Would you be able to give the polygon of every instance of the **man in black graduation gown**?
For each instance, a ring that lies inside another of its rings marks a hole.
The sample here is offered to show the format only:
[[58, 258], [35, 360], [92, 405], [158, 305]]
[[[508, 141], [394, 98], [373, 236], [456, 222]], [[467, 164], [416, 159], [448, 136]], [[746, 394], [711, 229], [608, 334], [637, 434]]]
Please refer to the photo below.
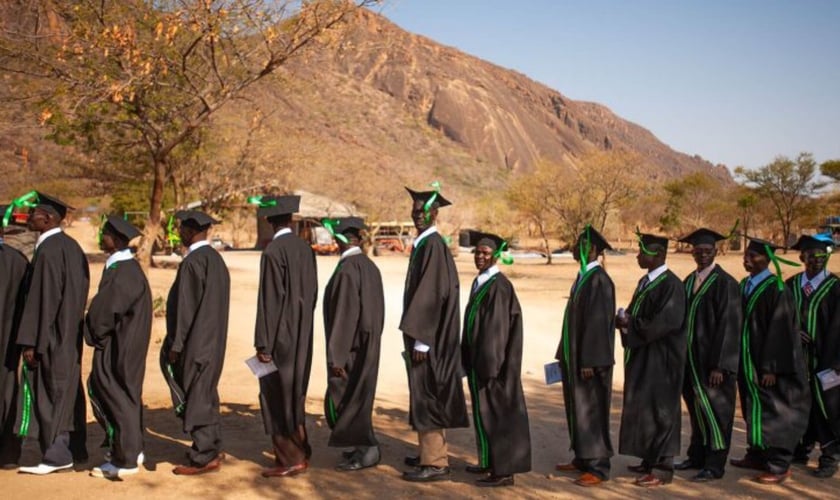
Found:
[[[14, 430], [18, 401], [18, 392], [19, 386], [17, 377], [20, 357], [20, 351], [17, 344], [17, 333], [25, 296], [26, 277], [29, 270], [29, 262], [21, 252], [4, 243], [2, 238], [5, 228], [5, 221], [0, 228], [0, 360], [2, 364], [0, 368], [0, 468], [16, 468], [21, 454], [21, 439], [15, 435]], [[8, 206], [0, 204], [0, 219], [6, 213]]]
[[292, 214], [298, 211], [300, 196], [262, 197], [257, 215], [267, 218], [276, 233], [262, 255], [260, 269], [260, 282], [254, 343], [258, 359], [263, 363], [273, 363], [279, 370], [259, 379], [261, 408], [266, 433], [271, 435], [275, 457], [275, 466], [264, 470], [262, 476], [284, 477], [296, 475], [306, 470], [311, 453], [305, 426], [305, 403], [311, 368], [313, 335], [313, 319], [318, 287], [315, 255], [309, 244], [291, 232]]
[[668, 269], [666, 263], [668, 238], [640, 233], [637, 260], [640, 267], [649, 271], [641, 280], [626, 311], [620, 310], [616, 318], [616, 327], [620, 329], [622, 344], [625, 350], [625, 377], [623, 407], [621, 419], [619, 453], [639, 457], [643, 463], [630, 467], [631, 471], [644, 474], [634, 482], [638, 486], [651, 487], [669, 483], [673, 476], [673, 456], [679, 453], [681, 425], [681, 390], [685, 368], [686, 336], [683, 326], [686, 304], [684, 288], [679, 278]]
[[523, 338], [522, 311], [512, 283], [500, 272], [496, 263], [507, 244], [503, 239], [493, 234], [474, 233], [472, 243], [475, 247], [474, 261], [479, 273], [473, 283], [465, 314], [465, 322], [461, 346], [463, 366], [466, 372], [471, 396], [478, 460], [477, 466], [466, 467], [468, 472], [488, 474], [476, 482], [478, 486], [496, 487], [514, 485], [514, 473], [523, 473], [531, 470], [531, 448], [528, 416], [521, 381]]
[[350, 217], [339, 220], [333, 231], [341, 253], [340, 260], [327, 285], [324, 295], [323, 309], [326, 338], [328, 385], [325, 397], [325, 415], [332, 431], [328, 445], [335, 447], [353, 447], [336, 469], [343, 471], [353, 471], [376, 465], [380, 460], [380, 449], [372, 426], [372, 414], [379, 367], [381, 334], [383, 329], [385, 308], [382, 278], [376, 264], [360, 249], [361, 233], [366, 227], [362, 218]]
[[229, 272], [223, 259], [207, 240], [207, 233], [211, 225], [218, 222], [203, 212], [193, 210], [177, 211], [175, 217], [180, 221], [179, 232], [182, 244], [188, 248], [188, 252], [179, 266], [175, 280], [168, 295], [166, 311], [167, 333], [160, 352], [161, 368], [170, 390], [176, 415], [182, 419], [184, 432], [190, 433], [193, 442], [189, 455], [189, 465], [176, 466], [172, 471], [179, 475], [194, 475], [218, 470], [223, 459], [218, 386], [224, 362], [228, 325], [230, 286]]
[[595, 486], [609, 479], [610, 459], [614, 454], [610, 434], [610, 418], [615, 332], [614, 317], [616, 309], [614, 284], [598, 260], [605, 250], [612, 248], [600, 233], [588, 225], [576, 240], [574, 257], [582, 265], [571, 290], [564, 315], [562, 335], [555, 357], [561, 363], [563, 376], [563, 393], [570, 443], [575, 458], [569, 463], [558, 464], [555, 469], [562, 472], [581, 472], [576, 484], [583, 486]]
[[152, 321], [152, 302], [150, 288], [146, 277], [128, 245], [131, 240], [141, 235], [140, 231], [119, 216], [109, 216], [102, 229], [99, 247], [108, 254], [97, 294], [92, 301], [86, 317], [85, 341], [95, 349], [88, 384], [88, 392], [95, 417], [106, 432], [107, 462], [92, 469], [91, 476], [111, 479], [137, 473], [143, 458], [143, 419], [142, 392]]
[[39, 192], [37, 205], [31, 209], [28, 223], [29, 229], [40, 233], [36, 246], [26, 300], [17, 339], [25, 365], [22, 372], [21, 404], [18, 409], [17, 431], [20, 436], [37, 435], [43, 457], [39, 466], [21, 467], [20, 472], [41, 475], [73, 467], [74, 463], [87, 461], [86, 438], [86, 405], [81, 377], [81, 364], [85, 309], [89, 288], [89, 272], [87, 260], [79, 244], [61, 230], [61, 222], [70, 208], [60, 200]]
[[823, 390], [817, 374], [826, 370], [840, 371], [840, 278], [826, 270], [826, 266], [833, 243], [829, 235], [810, 236], [804, 235], [791, 248], [800, 251], [800, 259], [805, 266], [805, 271], [790, 278], [785, 282], [793, 294], [799, 317], [800, 334], [803, 344], [812, 395], [812, 401], [808, 428], [802, 442], [795, 452], [807, 462], [807, 455], [815, 440], [820, 443], [821, 454], [817, 469], [812, 471], [815, 476], [822, 478], [831, 477], [836, 473], [840, 456], [840, 390]]
[[810, 408], [810, 397], [799, 333], [796, 323], [796, 308], [791, 291], [785, 287], [780, 276], [772, 274], [767, 267], [773, 261], [779, 271], [775, 251], [778, 247], [768, 242], [752, 238], [744, 253], [744, 267], [751, 274], [741, 282], [744, 322], [741, 341], [741, 365], [738, 377], [738, 386], [742, 413], [746, 423], [748, 448], [745, 458], [730, 460], [731, 465], [743, 468], [750, 468], [765, 471], [754, 480], [767, 484], [781, 483], [790, 476], [789, 468], [794, 448], [806, 430]]
[[413, 201], [411, 215], [418, 235], [414, 242], [407, 273], [403, 301], [403, 313], [399, 327], [403, 334], [410, 395], [409, 423], [418, 432], [419, 456], [406, 458], [404, 463], [417, 469], [403, 473], [403, 479], [410, 481], [433, 481], [447, 479], [450, 474], [445, 429], [469, 426], [461, 378], [462, 371], [459, 344], [460, 317], [459, 304], [459, 280], [454, 261], [447, 245], [435, 226], [439, 207], [451, 205], [437, 190], [418, 192], [406, 188]]
[[692, 255], [698, 267], [684, 280], [687, 305], [685, 324], [688, 347], [683, 393], [691, 423], [691, 437], [686, 460], [674, 466], [678, 470], [696, 469], [700, 471], [691, 479], [699, 483], [723, 477], [733, 428], [742, 321], [740, 293], [737, 281], [714, 262], [717, 252], [716, 243], [727, 238], [707, 228], [701, 228], [679, 240], [692, 245]]

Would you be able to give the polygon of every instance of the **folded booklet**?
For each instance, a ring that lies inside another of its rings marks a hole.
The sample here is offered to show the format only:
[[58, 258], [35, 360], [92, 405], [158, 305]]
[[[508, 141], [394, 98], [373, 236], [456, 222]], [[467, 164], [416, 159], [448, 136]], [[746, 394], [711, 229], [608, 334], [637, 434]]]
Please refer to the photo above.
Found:
[[824, 391], [831, 389], [840, 385], [840, 377], [834, 369], [829, 368], [825, 370], [821, 371], [816, 374]]
[[554, 361], [544, 365], [545, 375], [545, 381], [547, 385], [550, 385], [562, 381], [562, 373], [560, 363], [559, 361]]
[[245, 360], [246, 364], [252, 372], [258, 379], [275, 372], [279, 370], [273, 361], [266, 363], [260, 362], [256, 355]]

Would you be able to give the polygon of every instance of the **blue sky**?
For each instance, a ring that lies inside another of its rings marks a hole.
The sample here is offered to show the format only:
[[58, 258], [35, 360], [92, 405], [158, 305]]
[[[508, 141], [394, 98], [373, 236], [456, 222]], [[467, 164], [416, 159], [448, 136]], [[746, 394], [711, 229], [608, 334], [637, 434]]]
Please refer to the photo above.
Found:
[[715, 163], [756, 168], [771, 162], [777, 154], [793, 157], [803, 150], [813, 153], [818, 162], [840, 157], [840, 0], [506, 0], [386, 0], [381, 13], [403, 28], [507, 68], [517, 70], [575, 100], [593, 101], [606, 105], [622, 117], [648, 128], [662, 141], [681, 152], [700, 155]]

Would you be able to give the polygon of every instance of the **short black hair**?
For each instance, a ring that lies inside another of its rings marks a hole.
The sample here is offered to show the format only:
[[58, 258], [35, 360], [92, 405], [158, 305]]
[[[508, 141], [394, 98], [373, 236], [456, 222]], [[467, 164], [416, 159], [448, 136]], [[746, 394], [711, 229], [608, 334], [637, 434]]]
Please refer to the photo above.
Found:
[[287, 225], [291, 222], [292, 218], [292, 214], [290, 213], [288, 214], [272, 215], [267, 217], [267, 221], [272, 225]]

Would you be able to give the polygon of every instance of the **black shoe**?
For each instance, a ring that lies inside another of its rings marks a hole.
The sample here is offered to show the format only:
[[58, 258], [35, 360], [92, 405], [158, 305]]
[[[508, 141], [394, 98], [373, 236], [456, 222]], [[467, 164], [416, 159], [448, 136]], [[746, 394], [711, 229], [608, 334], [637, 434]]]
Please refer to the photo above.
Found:
[[832, 466], [821, 466], [811, 471], [812, 475], [818, 478], [829, 478], [835, 475], [838, 469], [837, 464]]
[[404, 461], [405, 465], [413, 467], [419, 467], [420, 465], [420, 457], [418, 456], [405, 456]]
[[679, 462], [674, 465], [674, 470], [688, 470], [692, 469], [701, 470], [704, 468], [700, 464], [690, 459], [686, 459], [685, 461]]
[[345, 471], [354, 471], [361, 470], [367, 468], [373, 467], [379, 464], [379, 461], [374, 462], [369, 464], [365, 464], [358, 458], [353, 458], [346, 461], [342, 462], [335, 467], [336, 470], [344, 472]]
[[435, 481], [448, 480], [450, 476], [450, 467], [420, 466], [417, 470], [403, 473], [402, 479], [413, 482], [430, 482]]
[[695, 482], [706, 482], [722, 478], [722, 475], [718, 475], [710, 469], [703, 469], [689, 480]]
[[476, 480], [476, 485], [482, 487], [493, 487], [514, 486], [514, 479], [513, 475], [499, 476], [491, 474], [486, 477]]
[[348, 450], [342, 451], [342, 458], [347, 459], [349, 459], [353, 457], [356, 452], [355, 448], [350, 450]]
[[485, 474], [490, 472], [490, 468], [488, 467], [484, 467], [471, 465], [467, 465], [465, 469], [467, 473], [476, 474]]
[[651, 468], [649, 468], [646, 464], [642, 463], [643, 464], [633, 465], [628, 465], [627, 468], [630, 472], [645, 474], [650, 472]]

